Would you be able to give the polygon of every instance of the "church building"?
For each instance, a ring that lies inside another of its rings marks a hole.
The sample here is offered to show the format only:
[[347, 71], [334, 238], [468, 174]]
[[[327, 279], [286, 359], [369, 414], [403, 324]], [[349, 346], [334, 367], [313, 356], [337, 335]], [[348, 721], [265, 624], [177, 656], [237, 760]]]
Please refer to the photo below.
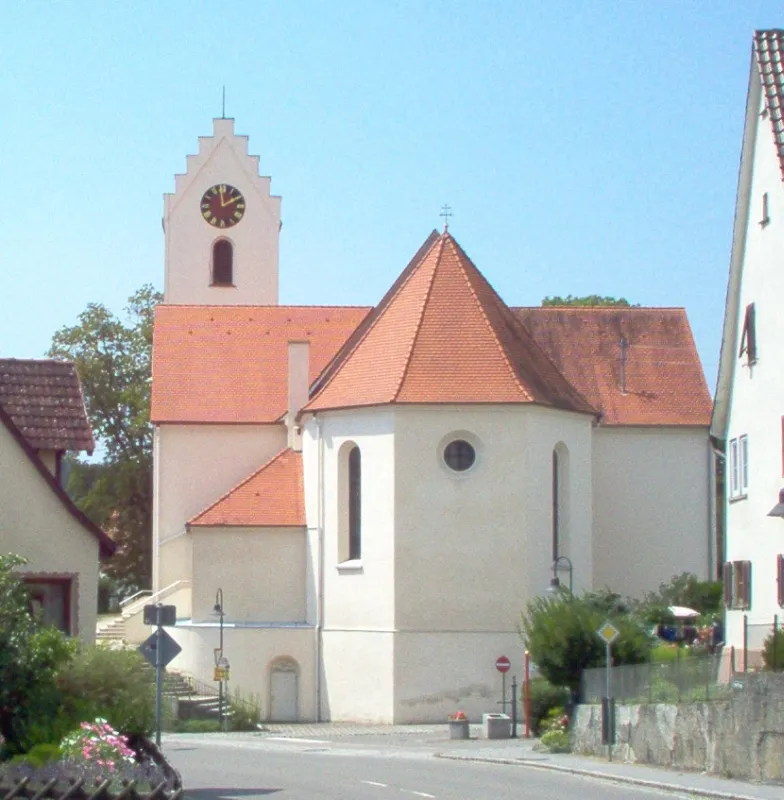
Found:
[[154, 599], [177, 606], [177, 626], [169, 630], [184, 650], [170, 666], [209, 682], [221, 657], [230, 663], [230, 689], [258, 697], [265, 720], [347, 720], [361, 722], [440, 722], [459, 708], [473, 719], [499, 708], [501, 681], [494, 661], [505, 654], [520, 679], [524, 646], [517, 629], [521, 609], [554, 582], [574, 591], [606, 587], [635, 596], [686, 570], [706, 579], [716, 571], [711, 506], [710, 396], [683, 308], [597, 307], [513, 307], [503, 301], [448, 229], [430, 234], [375, 307], [279, 305], [278, 291], [280, 203], [231, 119], [219, 118], [165, 199], [165, 298], [155, 317], [151, 416], [154, 426]]

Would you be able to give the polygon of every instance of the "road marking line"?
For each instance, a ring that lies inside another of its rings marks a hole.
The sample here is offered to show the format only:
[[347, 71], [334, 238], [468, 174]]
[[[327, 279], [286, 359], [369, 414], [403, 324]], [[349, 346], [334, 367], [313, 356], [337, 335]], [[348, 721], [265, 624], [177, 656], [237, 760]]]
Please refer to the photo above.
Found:
[[286, 737], [263, 737], [267, 741], [278, 741], [298, 743], [321, 744], [325, 744], [329, 742], [326, 740], [320, 740], [300, 738]]
[[359, 781], [365, 784], [380, 787], [387, 788], [388, 784], [373, 781], [365, 780], [361, 780]]
[[435, 795], [417, 791], [411, 790], [401, 789], [401, 792], [408, 793], [418, 796], [428, 798], [435, 798]]

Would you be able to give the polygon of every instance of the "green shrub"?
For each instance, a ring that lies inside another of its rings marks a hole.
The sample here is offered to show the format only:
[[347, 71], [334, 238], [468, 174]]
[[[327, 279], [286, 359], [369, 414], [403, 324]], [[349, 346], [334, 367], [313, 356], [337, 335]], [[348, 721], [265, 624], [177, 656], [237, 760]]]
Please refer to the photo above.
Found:
[[776, 631], [765, 640], [763, 645], [762, 656], [765, 667], [765, 669], [773, 671], [784, 671], [784, 631]]
[[235, 690], [233, 694], [229, 699], [229, 726], [232, 731], [251, 731], [256, 730], [261, 718], [261, 713], [259, 701], [257, 696], [243, 697], [239, 690]]
[[551, 730], [543, 734], [541, 738], [541, 743], [549, 752], [558, 753], [565, 753], [570, 751], [570, 742], [569, 733], [564, 730]]
[[11, 765], [22, 764], [28, 765], [35, 768], [43, 766], [48, 762], [61, 760], [61, 751], [59, 745], [55, 744], [37, 744], [31, 748], [28, 752], [22, 755], [15, 756], [10, 762]]
[[[606, 649], [596, 632], [605, 620], [610, 619], [621, 634], [613, 646], [613, 660], [616, 665], [644, 663], [650, 659], [651, 640], [646, 631], [630, 617], [622, 613], [625, 606], [613, 592], [585, 593], [579, 597], [563, 590], [555, 596], [537, 597], [530, 600], [521, 616], [521, 632], [532, 659], [538, 666], [543, 676], [555, 685], [566, 686], [573, 691], [579, 690], [581, 672], [585, 669], [605, 665]], [[616, 616], [605, 612], [617, 608]]]
[[61, 669], [56, 679], [62, 695], [62, 715], [71, 724], [66, 733], [78, 727], [79, 722], [102, 718], [122, 734], [141, 734], [148, 735], [153, 731], [155, 723], [155, 690], [151, 672], [139, 652], [128, 650], [113, 650], [101, 647], [83, 647], [72, 660]]
[[541, 676], [530, 680], [530, 700], [531, 718], [530, 722], [532, 733], [537, 736], [541, 733], [542, 723], [553, 709], [562, 709], [569, 703], [570, 695], [568, 688], [554, 686]]

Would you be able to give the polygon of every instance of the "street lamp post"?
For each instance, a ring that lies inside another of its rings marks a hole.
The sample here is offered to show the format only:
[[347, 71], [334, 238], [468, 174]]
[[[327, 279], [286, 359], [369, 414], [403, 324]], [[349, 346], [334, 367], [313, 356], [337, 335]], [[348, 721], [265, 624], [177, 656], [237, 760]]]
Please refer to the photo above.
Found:
[[[223, 648], [224, 644], [223, 637], [224, 618], [223, 599], [223, 593], [222, 588], [218, 588], [216, 594], [215, 605], [213, 611], [214, 614], [219, 616], [220, 631], [219, 636], [219, 648], [215, 655], [215, 667], [220, 667], [223, 659]], [[219, 684], [219, 720], [220, 728], [223, 729], [224, 708], [223, 685], [222, 672]]]
[[560, 588], [561, 583], [558, 574], [559, 569], [564, 569], [568, 570], [568, 589], [571, 594], [573, 591], [573, 574], [574, 568], [571, 560], [565, 556], [558, 556], [553, 562], [551, 567], [553, 575], [547, 592], [553, 593], [557, 592]]

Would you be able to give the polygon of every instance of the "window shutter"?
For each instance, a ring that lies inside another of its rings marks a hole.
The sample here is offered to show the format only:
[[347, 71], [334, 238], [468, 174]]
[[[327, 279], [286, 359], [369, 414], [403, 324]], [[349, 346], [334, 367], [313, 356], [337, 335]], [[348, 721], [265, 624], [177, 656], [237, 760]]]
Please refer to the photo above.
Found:
[[751, 561], [742, 561], [738, 563], [740, 579], [738, 589], [738, 598], [739, 604], [743, 609], [751, 609]]
[[725, 562], [723, 566], [723, 580], [724, 604], [726, 608], [732, 608], [733, 592], [733, 566], [731, 562]]
[[778, 604], [780, 607], [784, 607], [784, 556], [780, 554], [777, 557], [777, 594]]
[[755, 319], [755, 304], [751, 303], [746, 306], [739, 358], [746, 354], [747, 358], [747, 363], [750, 365], [755, 363], [757, 359], [756, 332]]
[[739, 491], [739, 466], [738, 443], [737, 438], [730, 441], [729, 453], [730, 459], [730, 480], [729, 484], [730, 490], [730, 497], [735, 497]]

